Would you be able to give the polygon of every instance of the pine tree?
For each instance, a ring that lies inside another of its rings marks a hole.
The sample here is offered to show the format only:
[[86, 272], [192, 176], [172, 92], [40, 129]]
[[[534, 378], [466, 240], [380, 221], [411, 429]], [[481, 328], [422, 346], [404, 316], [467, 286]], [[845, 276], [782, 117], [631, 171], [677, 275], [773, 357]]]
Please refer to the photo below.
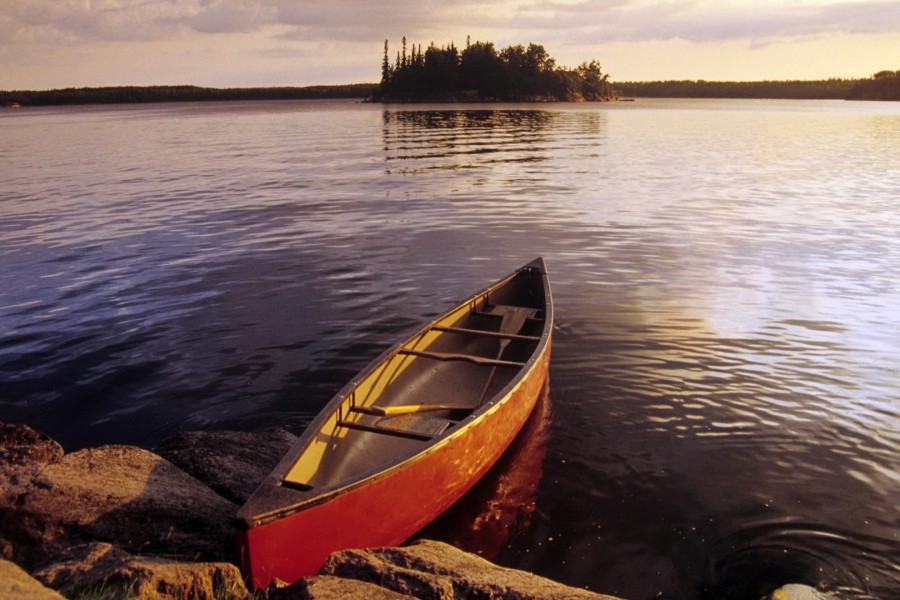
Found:
[[387, 38], [384, 43], [384, 53], [382, 65], [382, 79], [381, 81], [382, 85], [389, 85], [391, 77], [391, 69], [389, 59], [389, 46]]

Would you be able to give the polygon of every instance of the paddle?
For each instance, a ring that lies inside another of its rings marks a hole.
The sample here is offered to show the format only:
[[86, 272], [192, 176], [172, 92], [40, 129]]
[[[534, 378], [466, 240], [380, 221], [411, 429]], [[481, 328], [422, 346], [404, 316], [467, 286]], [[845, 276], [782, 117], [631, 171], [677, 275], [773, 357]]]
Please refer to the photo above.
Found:
[[[534, 314], [534, 310], [515, 306], [500, 305], [494, 307], [494, 313], [501, 312], [503, 313], [500, 329], [500, 333], [507, 334], [517, 334], [524, 324], [530, 314]], [[489, 374], [486, 382], [479, 398], [478, 406], [481, 406], [486, 398], [487, 393], [496, 371], [497, 366], [493, 366]], [[507, 338], [502, 338], [499, 343], [499, 350], [496, 358], [499, 360], [512, 339]]]
[[386, 406], [376, 406], [368, 407], [368, 411], [376, 415], [383, 416], [409, 414], [421, 412], [447, 410], [471, 410], [473, 406], [453, 404], [412, 404], [410, 405]]

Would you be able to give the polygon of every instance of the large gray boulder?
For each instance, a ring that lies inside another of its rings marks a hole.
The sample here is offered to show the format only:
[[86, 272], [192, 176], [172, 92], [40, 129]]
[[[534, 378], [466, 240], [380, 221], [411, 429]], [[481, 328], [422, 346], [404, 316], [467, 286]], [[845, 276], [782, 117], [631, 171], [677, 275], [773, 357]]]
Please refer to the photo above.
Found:
[[252, 433], [229, 431], [206, 432], [202, 431], [177, 433], [166, 440], [158, 450], [161, 455], [183, 470], [206, 484], [226, 499], [242, 505], [286, 453], [297, 438], [292, 434], [282, 430]]
[[110, 542], [134, 553], [174, 555], [194, 560], [219, 560], [231, 556], [233, 540], [232, 520], [237, 507], [164, 459], [148, 451], [130, 446], [110, 445], [73, 452], [46, 466], [33, 480], [27, 491], [19, 495], [11, 518], [15, 519], [16, 546], [20, 553], [15, 562], [27, 566], [36, 559], [45, 559], [72, 545], [88, 541]]
[[57, 592], [44, 586], [41, 582], [32, 577], [20, 567], [12, 562], [0, 559], [0, 598], [22, 600], [66, 600]]
[[223, 563], [177, 561], [151, 556], [134, 556], [107, 543], [93, 542], [67, 549], [51, 563], [33, 573], [36, 579], [70, 597], [106, 592], [105, 597], [151, 598], [155, 600], [190, 598], [197, 600], [213, 600], [223, 598], [241, 600], [249, 596], [236, 565]]
[[425, 600], [452, 600], [456, 598], [488, 598], [526, 600], [613, 600], [613, 598], [581, 589], [573, 588], [527, 572], [500, 567], [486, 560], [441, 542], [423, 540], [409, 546], [400, 548], [381, 548], [365, 550], [349, 550], [333, 553], [322, 568], [320, 574], [375, 583], [390, 590]]

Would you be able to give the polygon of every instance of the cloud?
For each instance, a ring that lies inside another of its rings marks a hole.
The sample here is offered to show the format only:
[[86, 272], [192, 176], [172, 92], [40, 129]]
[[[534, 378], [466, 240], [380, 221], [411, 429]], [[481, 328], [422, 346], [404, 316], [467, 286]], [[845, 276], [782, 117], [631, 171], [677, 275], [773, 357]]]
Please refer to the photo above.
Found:
[[442, 38], [431, 40], [429, 36], [440, 35], [454, 37], [464, 36], [474, 27], [484, 28], [501, 24], [511, 5], [519, 3], [500, 0], [490, 2], [467, 0], [457, 0], [453, 2], [430, 0], [399, 0], [390, 2], [351, 0], [333, 0], [326, 3], [307, 0], [295, 1], [285, 0], [279, 4], [279, 14], [278, 23], [292, 28], [284, 37], [292, 39], [323, 39], [358, 42], [377, 42], [386, 38], [397, 39], [405, 34], [411, 40], [442, 43], [451, 40]]
[[102, 40], [106, 41], [158, 39], [169, 37], [174, 33], [159, 21], [174, 14], [173, 5], [159, 3], [106, 1], [42, 0], [14, 0], [0, 8], [6, 39], [16, 42], [57, 43], [67, 43]]
[[480, 19], [497, 20], [509, 1], [497, 0], [492, 2], [419, 0], [400, 0], [389, 2], [377, 0], [154, 0], [4, 0], [0, 5], [0, 31], [8, 41], [74, 42], [175, 39], [194, 32], [205, 34], [252, 32], [268, 26], [281, 26], [290, 30], [294, 38], [356, 41], [383, 40], [385, 36], [401, 31], [413, 36], [431, 30], [465, 29], [467, 24]]
[[68, 43], [103, 41], [139, 41], [177, 39], [194, 32], [204, 33], [249, 32], [276, 21], [278, 12], [276, 3], [266, 0], [245, 0], [233, 2], [221, 0], [6, 0], [0, 8], [0, 30], [8, 40], [23, 42]]
[[467, 35], [494, 35], [506, 40], [575, 43], [628, 42], [680, 39], [699, 43], [736, 40], [764, 43], [768, 40], [841, 33], [858, 34], [896, 33], [900, 28], [900, 0], [879, 0], [834, 2], [803, 0], [769, 2], [694, 0], [671, 0], [663, 2], [648, 0], [457, 0], [453, 1], [427, 0], [227, 0], [4, 0], [0, 6], [0, 36], [7, 41], [56, 44], [103, 41], [173, 40], [193, 35], [257, 32], [270, 27], [273, 36], [288, 40], [370, 43], [406, 35], [413, 41], [444, 43]]
[[900, 0], [831, 3], [789, 2], [722, 2], [681, 0], [666, 2], [585, 0], [578, 3], [540, 2], [522, 6], [509, 26], [518, 29], [555, 33], [563, 39], [579, 42], [624, 41], [633, 42], [678, 39], [701, 43], [740, 40], [760, 41], [831, 34], [866, 34], [895, 33], [900, 31]]
[[159, 19], [158, 22], [167, 22], [189, 28], [200, 33], [229, 33], [254, 31], [266, 26], [277, 22], [278, 10], [272, 3], [261, 0], [234, 2], [224, 0], [196, 1], [185, 4], [193, 5], [188, 15], [177, 15], [168, 19]]

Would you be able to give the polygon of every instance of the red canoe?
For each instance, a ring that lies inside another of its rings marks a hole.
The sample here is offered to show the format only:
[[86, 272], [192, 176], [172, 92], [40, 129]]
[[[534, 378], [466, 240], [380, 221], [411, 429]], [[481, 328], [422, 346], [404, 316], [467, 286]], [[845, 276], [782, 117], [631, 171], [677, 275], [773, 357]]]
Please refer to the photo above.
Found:
[[331, 552], [342, 549], [397, 545], [405, 541], [459, 499], [482, 477], [504, 452], [528, 418], [548, 378], [553, 312], [548, 278], [543, 260], [539, 258], [456, 306], [401, 343], [388, 350], [348, 384], [327, 405], [237, 514], [238, 542], [245, 574], [255, 588], [266, 587], [274, 579], [290, 582], [316, 573]]

